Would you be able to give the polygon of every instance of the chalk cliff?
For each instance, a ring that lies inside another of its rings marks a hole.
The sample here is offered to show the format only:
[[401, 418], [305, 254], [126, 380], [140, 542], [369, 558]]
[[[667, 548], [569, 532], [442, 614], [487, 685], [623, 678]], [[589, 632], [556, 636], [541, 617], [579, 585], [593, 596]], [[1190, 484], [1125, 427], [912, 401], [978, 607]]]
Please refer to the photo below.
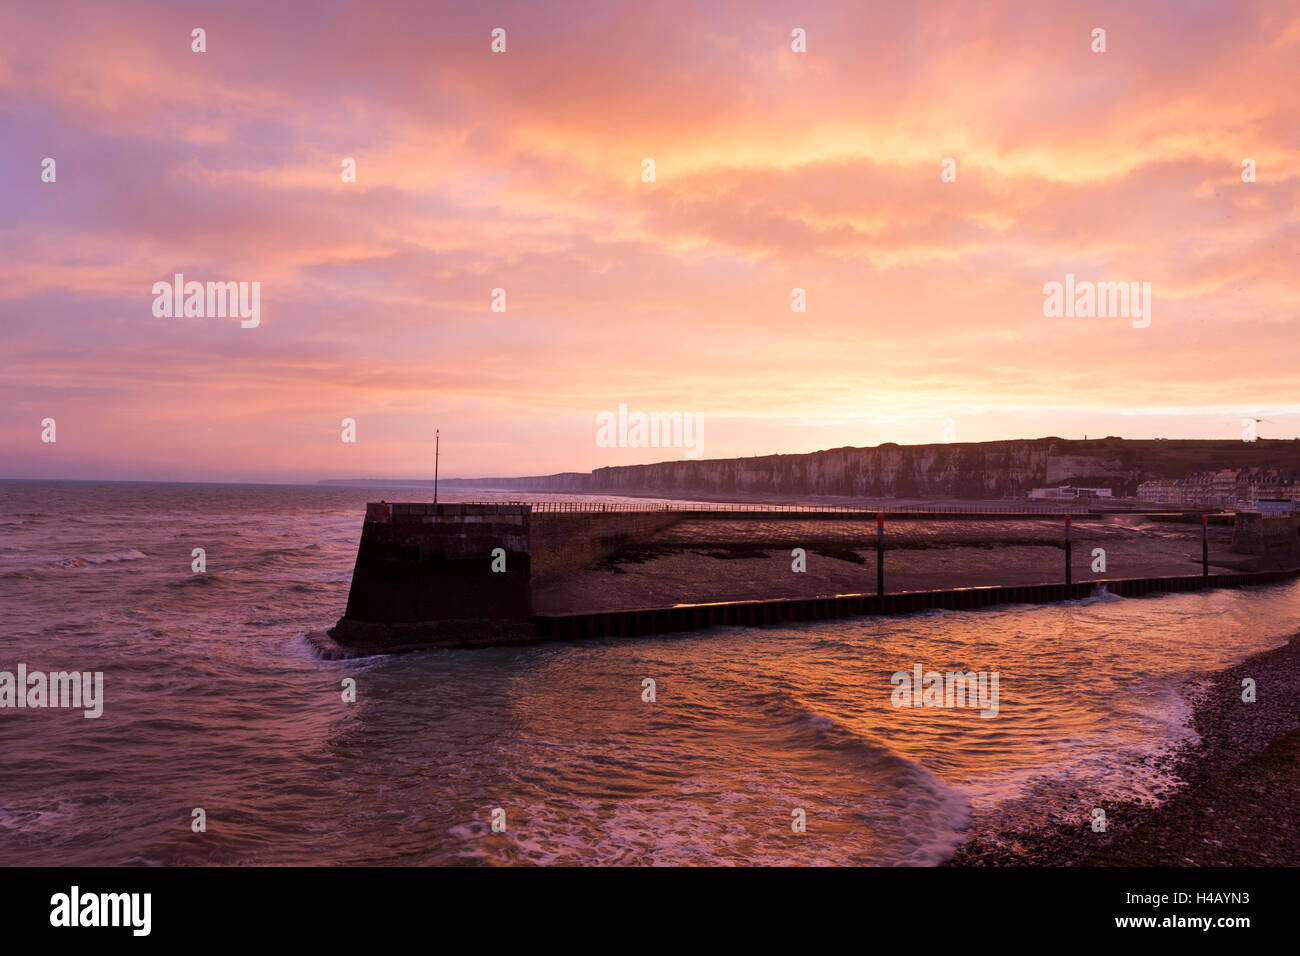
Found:
[[1275, 440], [1258, 442], [1194, 440], [1153, 441], [1112, 438], [1081, 441], [1046, 437], [1042, 439], [902, 446], [890, 443], [875, 447], [846, 447], [804, 454], [725, 459], [667, 461], [650, 464], [600, 468], [588, 474], [572, 472], [547, 476], [445, 480], [448, 487], [469, 486], [538, 491], [661, 494], [668, 496], [746, 494], [989, 499], [1025, 495], [1034, 487], [1071, 484], [1111, 488], [1116, 495], [1132, 495], [1140, 482], [1152, 478], [1180, 478], [1194, 471], [1253, 466], [1300, 469], [1300, 442]]

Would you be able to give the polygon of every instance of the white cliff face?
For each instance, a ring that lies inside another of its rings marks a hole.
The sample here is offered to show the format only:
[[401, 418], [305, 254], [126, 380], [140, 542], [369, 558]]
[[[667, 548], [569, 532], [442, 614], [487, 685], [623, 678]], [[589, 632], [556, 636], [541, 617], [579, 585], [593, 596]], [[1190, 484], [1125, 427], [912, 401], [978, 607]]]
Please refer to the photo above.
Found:
[[641, 465], [599, 468], [593, 472], [517, 478], [460, 479], [447, 482], [451, 486], [584, 493], [636, 493], [674, 497], [731, 495], [885, 497], [982, 499], [1025, 496], [1032, 488], [1065, 484], [1111, 488], [1116, 495], [1134, 494], [1140, 482], [1153, 478], [1180, 479], [1195, 471], [1234, 467], [1270, 467], [1300, 471], [1300, 441], [1178, 440], [1128, 440], [1110, 437], [1085, 441], [1056, 438], [908, 446], [889, 444], [871, 448], [845, 447], [806, 454], [707, 460], [680, 460]]
[[593, 472], [590, 491], [646, 490], [721, 493], [758, 493], [874, 497], [999, 497], [1021, 494], [1028, 487], [1044, 482], [1050, 449], [1033, 441], [979, 445], [952, 445], [837, 449], [805, 455], [702, 461], [682, 461], [602, 469]]
[[752, 494], [878, 497], [996, 498], [1025, 495], [1030, 488], [1084, 478], [1109, 479], [1119, 484], [1130, 477], [1117, 460], [1096, 456], [1056, 453], [1057, 439], [915, 446], [885, 445], [873, 448], [841, 448], [807, 454], [732, 459], [667, 461], [654, 464], [600, 468], [588, 475], [576, 473], [511, 480], [505, 487], [576, 492], [645, 492], [669, 494]]

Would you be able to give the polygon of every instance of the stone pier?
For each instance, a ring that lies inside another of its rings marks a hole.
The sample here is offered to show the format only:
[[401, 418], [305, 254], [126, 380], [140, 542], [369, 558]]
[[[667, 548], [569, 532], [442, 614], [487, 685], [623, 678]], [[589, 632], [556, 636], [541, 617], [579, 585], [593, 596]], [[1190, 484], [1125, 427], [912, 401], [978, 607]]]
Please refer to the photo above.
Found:
[[532, 613], [533, 585], [588, 566], [671, 525], [683, 516], [679, 512], [601, 511], [534, 514], [528, 504], [431, 504], [378, 502], [367, 505], [346, 612], [328, 635], [340, 647], [366, 652], [400, 651], [427, 647], [480, 646], [530, 642], [537, 639]]
[[[1041, 603], [1080, 599], [1100, 587], [1124, 596], [1277, 583], [1295, 578], [1299, 561], [1298, 519], [1237, 515], [1232, 549], [1267, 555], [1276, 570], [1225, 574], [1112, 579], [877, 594], [855, 593], [759, 600], [737, 600], [540, 615], [534, 611], [533, 590], [591, 566], [623, 549], [644, 543], [683, 518], [755, 518], [765, 522], [777, 516], [874, 523], [875, 513], [858, 510], [827, 511], [706, 509], [553, 504], [434, 504], [377, 502], [367, 506], [345, 614], [332, 629], [309, 637], [325, 657], [346, 657], [429, 648], [489, 646], [670, 632], [722, 625], [760, 625], [851, 616], [913, 613], [934, 607], [957, 610], [1011, 602]], [[890, 520], [941, 517], [948, 520], [1004, 519], [1006, 515], [891, 515]], [[1056, 522], [1057, 515], [1021, 515]]]
[[1294, 564], [1300, 555], [1300, 516], [1288, 514], [1266, 515], [1249, 511], [1238, 511], [1234, 520], [1231, 550], [1238, 553], [1265, 556], [1286, 565]]
[[423, 504], [380, 502], [367, 505], [346, 612], [329, 634], [341, 645], [365, 650], [390, 651], [433, 646], [495, 644], [526, 638], [531, 631], [529, 507], [525, 505]]

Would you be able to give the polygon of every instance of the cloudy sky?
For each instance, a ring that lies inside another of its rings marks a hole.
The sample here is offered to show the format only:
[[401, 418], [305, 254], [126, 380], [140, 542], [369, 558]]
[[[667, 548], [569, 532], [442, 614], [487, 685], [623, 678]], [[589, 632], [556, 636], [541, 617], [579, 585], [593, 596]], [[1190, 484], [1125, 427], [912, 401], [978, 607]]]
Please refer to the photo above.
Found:
[[[1296, 334], [1300, 320], [1300, 7], [1278, 2], [644, 3], [94, 3], [0, 6], [0, 476], [281, 481], [352, 476], [427, 476], [435, 428], [442, 428], [444, 476], [536, 474], [685, 456], [684, 449], [599, 448], [595, 416], [619, 408], [701, 414], [705, 457], [800, 452], [839, 446], [1052, 436], [1239, 437], [1242, 416], [1264, 416], [1263, 437], [1300, 435]], [[1043, 286], [1072, 272], [1080, 280], [1152, 283], [1150, 327], [1122, 318], [1045, 318]], [[237, 317], [155, 317], [153, 285], [180, 272], [189, 280], [261, 283], [260, 325], [244, 329]], [[792, 312], [792, 289], [806, 289], [807, 312]], [[343, 418], [356, 420], [356, 443], [341, 441]], [[44, 418], [56, 419], [56, 443], [41, 441]], [[192, 52], [192, 29], [206, 31], [206, 53]], [[344, 158], [356, 159], [356, 183], [342, 181]], [[793, 29], [806, 31], [806, 53], [791, 50]], [[1094, 28], [1105, 29], [1106, 52], [1092, 52]], [[493, 29], [505, 30], [506, 52], [492, 52]], [[43, 159], [55, 159], [55, 182], [42, 182]], [[941, 181], [944, 159], [955, 160], [956, 182]], [[506, 311], [491, 310], [495, 288], [506, 290]], [[1241, 181], [1249, 157], [1257, 182]]]

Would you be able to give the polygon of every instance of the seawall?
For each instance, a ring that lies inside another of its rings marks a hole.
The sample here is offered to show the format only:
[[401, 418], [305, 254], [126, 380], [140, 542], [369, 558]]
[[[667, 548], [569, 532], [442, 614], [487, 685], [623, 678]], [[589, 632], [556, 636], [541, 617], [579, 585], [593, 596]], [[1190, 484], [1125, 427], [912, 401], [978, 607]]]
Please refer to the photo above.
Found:
[[528, 504], [439, 504], [378, 502], [367, 505], [346, 611], [329, 634], [340, 645], [388, 652], [429, 646], [469, 646], [514, 643], [533, 638], [532, 589], [535, 584], [590, 565], [624, 547], [645, 539], [681, 519], [681, 513], [664, 511], [534, 513]]
[[531, 539], [530, 543], [532, 583], [543, 583], [572, 571], [583, 569], [626, 547], [645, 540], [682, 519], [684, 513], [671, 511], [653, 512], [614, 512], [565, 513], [559, 512], [532, 514], [529, 526]]
[[[1274, 583], [1294, 577], [1295, 559], [1274, 571], [1086, 580], [1071, 584], [1051, 583], [701, 603], [580, 613], [536, 614], [533, 609], [533, 586], [587, 568], [623, 548], [643, 542], [686, 517], [698, 518], [703, 512], [651, 508], [602, 511], [600, 504], [572, 510], [535, 510], [527, 504], [410, 504], [378, 502], [367, 506], [346, 613], [329, 633], [312, 637], [327, 657], [439, 647], [461, 647], [532, 643], [545, 640], [637, 635], [692, 630], [718, 625], [755, 625], [844, 617], [910, 613], [933, 608], [962, 609], [1009, 603], [1043, 603], [1086, 598], [1098, 586], [1122, 596]], [[766, 518], [782, 512], [721, 510], [704, 514]], [[864, 513], [823, 513], [817, 516], [859, 521]], [[808, 511], [790, 511], [791, 516], [807, 519]], [[1288, 518], [1286, 524], [1294, 536], [1295, 524]]]
[[346, 612], [330, 633], [341, 644], [383, 650], [397, 650], [441, 644], [498, 643], [523, 636], [531, 613], [529, 507], [516, 505], [378, 503], [367, 504]]
[[1234, 552], [1268, 557], [1285, 563], [1294, 561], [1300, 554], [1300, 516], [1290, 515], [1262, 515], [1256, 512], [1238, 512], [1234, 522], [1231, 548]]

